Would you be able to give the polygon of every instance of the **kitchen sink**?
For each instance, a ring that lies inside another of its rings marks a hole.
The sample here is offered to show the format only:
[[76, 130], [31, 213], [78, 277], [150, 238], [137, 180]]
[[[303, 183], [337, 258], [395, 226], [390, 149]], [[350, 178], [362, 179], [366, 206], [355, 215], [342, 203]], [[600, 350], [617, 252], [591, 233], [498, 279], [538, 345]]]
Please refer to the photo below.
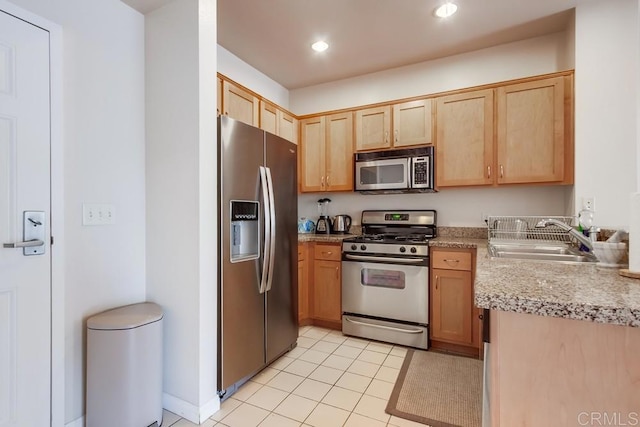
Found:
[[491, 258], [501, 258], [548, 261], [571, 263], [598, 262], [597, 257], [591, 253], [581, 251], [574, 247], [567, 244], [547, 244], [525, 243], [518, 242], [508, 243], [504, 242], [496, 243], [489, 242], [488, 247], [488, 253]]

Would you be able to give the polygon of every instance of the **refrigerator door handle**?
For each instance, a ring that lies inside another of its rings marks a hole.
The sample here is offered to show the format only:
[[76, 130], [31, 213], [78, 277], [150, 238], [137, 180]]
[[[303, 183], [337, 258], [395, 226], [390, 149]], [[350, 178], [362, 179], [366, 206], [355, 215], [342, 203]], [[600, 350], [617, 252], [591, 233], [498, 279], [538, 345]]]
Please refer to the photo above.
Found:
[[266, 168], [262, 166], [259, 167], [262, 191], [263, 195], [264, 217], [264, 237], [263, 260], [263, 265], [259, 291], [261, 293], [265, 293], [267, 289], [269, 266], [270, 266], [271, 246], [271, 212], [269, 192], [270, 194], [267, 177]]
[[268, 184], [269, 192], [270, 218], [270, 246], [269, 250], [270, 250], [268, 274], [266, 291], [271, 290], [273, 279], [274, 264], [275, 260], [276, 238], [276, 217], [274, 195], [274, 188], [270, 168], [266, 167], [266, 176]]

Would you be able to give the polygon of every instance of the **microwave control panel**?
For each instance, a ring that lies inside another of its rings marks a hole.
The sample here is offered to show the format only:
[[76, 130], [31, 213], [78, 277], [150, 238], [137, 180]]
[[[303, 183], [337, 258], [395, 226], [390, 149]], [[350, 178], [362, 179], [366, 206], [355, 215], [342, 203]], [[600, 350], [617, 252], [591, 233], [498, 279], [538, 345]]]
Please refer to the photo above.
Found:
[[429, 185], [430, 172], [429, 169], [429, 157], [412, 157], [413, 179], [413, 188], [428, 187]]

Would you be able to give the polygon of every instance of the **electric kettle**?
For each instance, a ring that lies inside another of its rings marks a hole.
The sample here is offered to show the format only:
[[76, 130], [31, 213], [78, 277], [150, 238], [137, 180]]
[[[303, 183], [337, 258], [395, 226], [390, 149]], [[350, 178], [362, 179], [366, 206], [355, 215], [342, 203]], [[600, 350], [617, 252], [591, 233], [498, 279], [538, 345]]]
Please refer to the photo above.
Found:
[[349, 215], [343, 214], [339, 215], [336, 215], [333, 221], [333, 232], [339, 234], [344, 234], [348, 233], [351, 225], [352, 219]]

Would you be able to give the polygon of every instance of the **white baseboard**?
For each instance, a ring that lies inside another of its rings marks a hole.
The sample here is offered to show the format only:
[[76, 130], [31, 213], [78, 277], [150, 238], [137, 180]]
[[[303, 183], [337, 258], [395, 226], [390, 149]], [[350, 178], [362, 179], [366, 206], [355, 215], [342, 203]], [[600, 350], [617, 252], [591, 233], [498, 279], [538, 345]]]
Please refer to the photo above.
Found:
[[81, 418], [77, 418], [77, 419], [66, 424], [65, 423], [65, 427], [84, 427], [85, 425], [85, 420], [84, 416], [79, 417]]
[[192, 422], [198, 424], [200, 424], [205, 421], [220, 409], [219, 397], [215, 397], [205, 404], [199, 407], [169, 394], [163, 392], [162, 399], [163, 408]]

